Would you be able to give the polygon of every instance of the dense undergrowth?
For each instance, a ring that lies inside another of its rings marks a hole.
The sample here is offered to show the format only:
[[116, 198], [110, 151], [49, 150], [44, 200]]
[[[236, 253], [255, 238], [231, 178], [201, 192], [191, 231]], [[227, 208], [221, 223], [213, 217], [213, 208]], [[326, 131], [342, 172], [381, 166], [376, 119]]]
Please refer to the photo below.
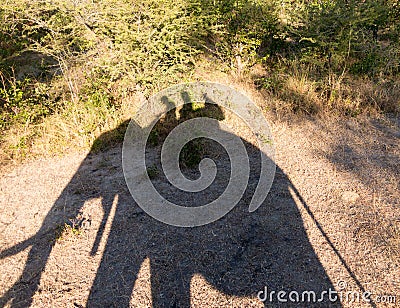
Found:
[[197, 0], [193, 1], [149, 0], [138, 1], [116, 0], [52, 0], [19, 0], [0, 4], [0, 119], [2, 160], [17, 160], [28, 155], [60, 152], [72, 147], [87, 147], [103, 132], [117, 126], [132, 115], [140, 100], [169, 85], [201, 78], [193, 72], [203, 71], [205, 76], [219, 72], [253, 84], [266, 98], [264, 108], [279, 113], [297, 113], [314, 114], [330, 112], [352, 117], [371, 112], [399, 114], [400, 106], [400, 41], [400, 3], [396, 0], [317, 0], [300, 1], [278, 0]]

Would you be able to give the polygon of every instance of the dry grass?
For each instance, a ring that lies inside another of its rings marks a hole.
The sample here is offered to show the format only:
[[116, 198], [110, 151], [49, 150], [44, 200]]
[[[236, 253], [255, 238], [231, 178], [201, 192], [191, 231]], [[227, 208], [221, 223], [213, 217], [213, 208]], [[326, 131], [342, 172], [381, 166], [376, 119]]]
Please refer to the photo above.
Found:
[[[53, 81], [52, 87], [62, 95], [59, 109], [38, 123], [16, 123], [3, 133], [0, 145], [0, 157], [3, 165], [11, 162], [16, 163], [35, 157], [60, 154], [73, 150], [88, 150], [95, 139], [103, 133], [116, 127], [131, 116], [146, 98], [141, 88], [132, 88], [129, 76], [112, 83], [97, 76], [92, 70], [101, 64], [107, 54], [108, 49], [100, 46], [98, 51], [87, 56], [87, 62], [70, 68], [64, 72], [63, 78]], [[299, 119], [304, 115], [323, 115], [327, 117], [334, 115], [346, 115], [352, 117], [365, 114], [375, 116], [386, 110], [398, 115], [400, 105], [400, 87], [398, 83], [386, 81], [376, 83], [368, 79], [357, 79], [346, 75], [340, 76], [331, 76], [325, 81], [315, 81], [315, 68], [295, 62], [287, 73], [272, 73], [260, 65], [255, 65], [245, 74], [225, 69], [223, 63], [212, 61], [206, 57], [200, 57], [193, 72], [181, 76], [181, 80], [185, 82], [204, 80], [225, 83], [244, 91], [266, 112], [271, 111], [280, 119], [292, 113]], [[160, 84], [154, 89], [155, 93], [164, 86]]]
[[319, 115], [324, 113], [336, 116], [341, 115], [353, 117], [360, 115], [370, 115], [374, 116], [384, 113], [400, 114], [400, 80], [396, 79], [388, 80], [381, 78], [374, 80], [367, 77], [361, 78], [345, 72], [340, 75], [331, 73], [324, 77], [317, 74], [318, 68], [293, 61], [288, 64], [285, 64], [289, 67], [280, 71], [255, 70], [252, 75], [259, 89], [266, 97], [270, 97], [272, 109], [279, 115], [290, 113], [313, 115]]
[[115, 128], [130, 117], [135, 111], [139, 104], [137, 99], [132, 96], [128, 96], [121, 99], [118, 108], [101, 105], [91, 105], [84, 101], [73, 102], [66, 102], [62, 109], [43, 119], [40, 123], [28, 125], [20, 124], [16, 124], [4, 132], [0, 146], [0, 155], [2, 164], [17, 163], [34, 158], [58, 155], [72, 151], [87, 151], [92, 145], [94, 140], [102, 134]]
[[309, 131], [308, 136], [323, 146], [316, 146], [313, 150], [316, 154], [326, 158], [338, 171], [346, 173], [348, 177], [359, 180], [365, 195], [357, 193], [354, 201], [350, 200], [351, 205], [349, 209], [353, 227], [353, 236], [359, 241], [385, 254], [394, 261], [400, 259], [400, 218], [397, 213], [400, 198], [399, 191], [399, 183], [400, 171], [398, 163], [400, 159], [400, 129], [397, 117], [387, 118], [382, 116], [368, 117], [363, 116], [357, 119], [338, 117], [340, 118], [326, 118], [315, 121]]

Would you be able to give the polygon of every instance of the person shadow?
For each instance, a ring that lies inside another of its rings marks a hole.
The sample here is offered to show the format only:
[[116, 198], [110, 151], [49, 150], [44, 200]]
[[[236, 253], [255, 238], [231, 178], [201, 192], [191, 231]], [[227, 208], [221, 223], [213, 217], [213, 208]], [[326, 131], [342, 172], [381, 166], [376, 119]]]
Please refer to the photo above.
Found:
[[[175, 227], [159, 222], [142, 211], [135, 202], [123, 181], [121, 157], [121, 142], [128, 124], [127, 120], [117, 128], [102, 135], [95, 141], [90, 152], [46, 216], [40, 229], [34, 236], [0, 253], [0, 258], [5, 258], [31, 247], [23, 272], [18, 280], [0, 299], [0, 306], [10, 303], [10, 307], [25, 307], [30, 305], [40, 283], [40, 279], [55, 243], [54, 234], [59, 226], [77, 218], [87, 200], [98, 197], [102, 198], [103, 216], [90, 255], [97, 254], [114, 201], [118, 197], [114, 215], [102, 257], [87, 302], [87, 307], [126, 307], [140, 305], [131, 299], [140, 268], [147, 258], [150, 262], [151, 303], [155, 307], [190, 307], [193, 294], [200, 291], [193, 287], [193, 279], [197, 274], [204, 278], [213, 288], [226, 295], [238, 297], [264, 297], [269, 290], [264, 302], [265, 306], [341, 307], [340, 301], [330, 302], [326, 293], [320, 302], [322, 292], [335, 289], [308, 238], [298, 206], [299, 201], [305, 209], [309, 209], [295, 187], [278, 165], [273, 184], [264, 203], [253, 213], [248, 212], [248, 206], [258, 182], [261, 166], [261, 150], [242, 138], [250, 161], [250, 176], [247, 189], [238, 205], [221, 219], [207, 225], [190, 228]], [[146, 164], [152, 183], [163, 196], [170, 201], [183, 206], [201, 206], [217, 198], [227, 186], [231, 170], [227, 152], [216, 142], [201, 138], [189, 142], [182, 151], [180, 159], [181, 168], [186, 177], [192, 179], [199, 177], [198, 162], [207, 157], [213, 159], [218, 169], [217, 176], [211, 186], [198, 194], [181, 191], [169, 184], [163, 172], [159, 160], [162, 142], [172, 129], [188, 119], [201, 116], [222, 120], [225, 113], [216, 105], [208, 103], [196, 108], [194, 103], [188, 103], [181, 110], [173, 109], [154, 126], [146, 150]], [[102, 167], [94, 163], [99, 156], [103, 157], [114, 157], [112, 165]], [[287, 302], [280, 302], [275, 294], [285, 290]], [[303, 292], [314, 292], [309, 301], [301, 302]], [[297, 292], [299, 299], [293, 293], [293, 304], [286, 295], [292, 291]], [[220, 129], [218, 125], [213, 129]]]

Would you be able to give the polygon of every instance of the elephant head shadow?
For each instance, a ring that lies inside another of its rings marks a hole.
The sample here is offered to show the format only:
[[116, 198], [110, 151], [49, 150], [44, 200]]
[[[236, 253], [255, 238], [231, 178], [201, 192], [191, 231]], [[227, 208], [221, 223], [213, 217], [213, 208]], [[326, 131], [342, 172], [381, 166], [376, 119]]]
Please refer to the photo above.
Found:
[[[87, 307], [105, 307], [109, 306], [128, 307], [139, 270], [144, 260], [150, 259], [150, 278], [153, 307], [190, 307], [191, 280], [198, 273], [211, 285], [224, 294], [244, 297], [255, 296], [267, 286], [269, 290], [297, 291], [300, 295], [303, 291], [313, 291], [317, 295], [334, 288], [308, 239], [295, 198], [304, 202], [296, 189], [282, 170], [277, 166], [273, 185], [266, 199], [259, 209], [249, 214], [247, 207], [259, 175], [262, 152], [243, 139], [250, 161], [250, 174], [249, 185], [239, 204], [224, 217], [210, 224], [192, 228], [181, 228], [164, 224], [149, 216], [138, 207], [125, 185], [120, 157], [121, 146], [115, 147], [116, 141], [121, 141], [128, 123], [124, 123], [119, 127], [99, 137], [73, 177], [47, 215], [40, 230], [31, 238], [1, 253], [0, 257], [4, 258], [31, 245], [23, 273], [18, 281], [3, 297], [1, 304], [11, 300], [11, 306], [28, 306], [39, 285], [41, 275], [54, 244], [48, 239], [59, 224], [64, 223], [66, 218], [76, 218], [85, 201], [95, 197], [101, 197], [104, 216], [93, 245], [92, 254], [96, 253], [114, 199], [118, 194], [118, 200], [104, 252], [87, 303]], [[184, 206], [198, 206], [216, 198], [225, 189], [230, 173], [229, 159], [225, 151], [217, 144], [208, 140], [199, 140], [202, 149], [200, 159], [208, 156], [214, 160], [218, 168], [217, 177], [211, 186], [199, 197], [194, 193], [182, 192], [169, 185], [159, 166], [159, 161], [149, 160], [145, 163], [158, 171], [152, 178], [153, 185], [168, 199]], [[158, 157], [161, 145], [157, 145], [173, 127], [188, 118], [195, 116], [211, 116], [217, 119], [222, 119], [222, 112], [218, 107], [207, 104], [196, 111], [192, 108], [180, 110], [180, 117], [176, 116], [177, 111], [170, 112], [157, 125], [157, 142], [147, 149], [149, 157]], [[183, 172], [188, 178], [198, 176], [198, 169], [183, 165]], [[328, 306], [326, 296], [323, 302], [308, 303], [307, 306]], [[107, 161], [105, 165], [93, 164], [99, 156]], [[269, 303], [274, 306], [280, 305], [275, 296]], [[62, 211], [68, 198], [71, 207]], [[330, 306], [341, 306], [340, 302], [329, 303]], [[83, 184], [85, 188], [76, 192]], [[194, 149], [189, 146], [189, 153]]]

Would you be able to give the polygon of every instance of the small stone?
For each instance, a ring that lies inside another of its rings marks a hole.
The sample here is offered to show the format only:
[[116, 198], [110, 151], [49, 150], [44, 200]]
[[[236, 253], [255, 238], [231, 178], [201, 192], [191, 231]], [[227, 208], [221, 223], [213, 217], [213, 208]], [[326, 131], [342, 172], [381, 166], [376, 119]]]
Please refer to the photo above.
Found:
[[345, 191], [342, 195], [342, 200], [346, 202], [352, 203], [356, 201], [357, 201], [360, 196], [356, 193], [352, 191]]

